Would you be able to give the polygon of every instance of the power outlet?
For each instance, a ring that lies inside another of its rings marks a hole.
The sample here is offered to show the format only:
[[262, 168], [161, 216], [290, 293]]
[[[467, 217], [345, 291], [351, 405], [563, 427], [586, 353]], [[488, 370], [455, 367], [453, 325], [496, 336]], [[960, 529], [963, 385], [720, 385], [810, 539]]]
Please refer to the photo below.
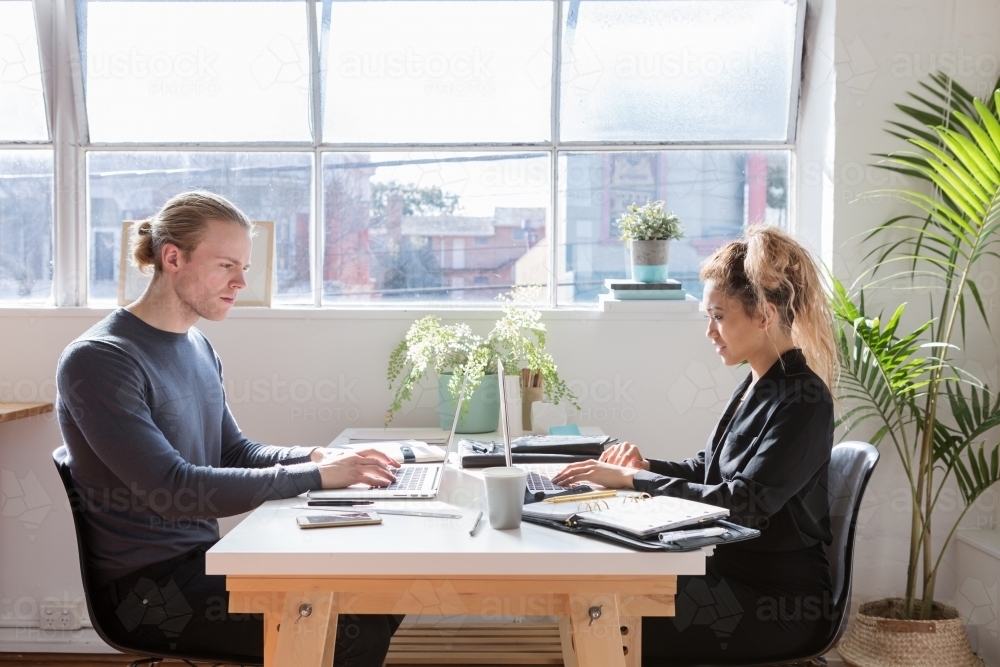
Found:
[[48, 601], [41, 603], [39, 607], [39, 627], [43, 630], [76, 630], [81, 628], [82, 606], [80, 602]]

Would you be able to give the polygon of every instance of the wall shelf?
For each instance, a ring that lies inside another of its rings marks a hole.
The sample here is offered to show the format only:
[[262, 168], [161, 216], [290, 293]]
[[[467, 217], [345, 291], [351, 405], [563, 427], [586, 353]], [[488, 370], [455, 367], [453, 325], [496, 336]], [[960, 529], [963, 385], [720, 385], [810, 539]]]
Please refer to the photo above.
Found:
[[6, 422], [38, 415], [53, 411], [53, 403], [6, 403], [0, 402], [0, 423]]

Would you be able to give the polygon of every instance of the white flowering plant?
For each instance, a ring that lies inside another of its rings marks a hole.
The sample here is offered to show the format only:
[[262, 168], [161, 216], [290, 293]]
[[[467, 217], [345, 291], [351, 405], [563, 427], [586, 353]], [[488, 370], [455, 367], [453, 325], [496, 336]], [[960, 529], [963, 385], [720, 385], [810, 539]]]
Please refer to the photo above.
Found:
[[638, 240], [672, 240], [684, 238], [683, 228], [680, 218], [672, 212], [666, 212], [664, 208], [665, 202], [661, 200], [654, 202], [648, 202], [641, 207], [634, 203], [628, 206], [626, 210], [617, 220], [621, 240], [625, 241]]
[[545, 398], [556, 404], [565, 399], [579, 410], [576, 397], [559, 375], [552, 355], [546, 352], [546, 330], [538, 310], [527, 305], [531, 298], [526, 289], [499, 296], [503, 314], [486, 337], [476, 335], [466, 323], [443, 324], [437, 316], [430, 315], [413, 322], [404, 339], [390, 354], [387, 375], [390, 390], [396, 385], [393, 401], [386, 413], [385, 424], [389, 423], [405, 402], [411, 399], [414, 387], [432, 371], [437, 375], [453, 373], [448, 385], [450, 394], [457, 399], [461, 391], [462, 378], [467, 377], [464, 405], [486, 375], [496, 375], [497, 361], [501, 359], [508, 372], [518, 372], [522, 366], [540, 374], [542, 378]]

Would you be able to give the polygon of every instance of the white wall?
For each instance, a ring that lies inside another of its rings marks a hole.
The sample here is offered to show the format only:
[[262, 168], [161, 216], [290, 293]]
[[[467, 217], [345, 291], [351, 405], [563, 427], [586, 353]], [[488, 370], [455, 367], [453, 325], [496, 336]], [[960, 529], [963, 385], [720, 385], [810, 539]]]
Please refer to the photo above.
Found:
[[[858, 235], [907, 209], [892, 199], [856, 201], [860, 194], [880, 188], [910, 186], [902, 179], [868, 167], [875, 159], [872, 154], [905, 149], [903, 142], [885, 133], [886, 119], [904, 120], [893, 104], [906, 102], [906, 92], [917, 92], [929, 69], [948, 68], [958, 82], [981, 96], [997, 78], [1000, 58], [1000, 4], [984, 0], [838, 0], [836, 15], [836, 146], [832, 261], [840, 278], [857, 278], [861, 257]], [[887, 446], [873, 481], [859, 536], [855, 602], [904, 593], [909, 528], [907, 489], [896, 454]], [[952, 357], [997, 388], [997, 340], [986, 331], [975, 312], [969, 312], [970, 337], [964, 346], [958, 335], [953, 342], [965, 348]], [[894, 307], [902, 302], [909, 302], [908, 326], [926, 317], [929, 291], [925, 285], [913, 291], [907, 281], [899, 281], [877, 294], [878, 304]], [[978, 278], [990, 294], [983, 294], [994, 333], [1000, 324], [997, 277], [1000, 273], [995, 263], [982, 265]], [[956, 582], [954, 545], [950, 546], [941, 570], [936, 598], [952, 602], [963, 582]], [[991, 492], [965, 519], [964, 525], [988, 527], [995, 521], [996, 494]], [[935, 522], [935, 535], [940, 541], [957, 516], [958, 503], [946, 498]], [[959, 500], [950, 486], [951, 500]]]
[[[928, 58], [948, 52], [971, 60], [973, 72], [956, 74], [962, 84], [995, 79], [1000, 36], [1000, 5], [991, 0], [967, 0], [960, 3], [925, 0], [839, 0], [811, 1], [806, 81], [803, 92], [796, 204], [800, 232], [843, 277], [857, 276], [860, 257], [856, 237], [901, 209], [895, 202], [852, 203], [859, 193], [887, 185], [884, 174], [868, 169], [873, 153], [898, 149], [900, 144], [882, 130], [895, 104], [916, 88], [920, 77], [904, 73], [907, 58], [926, 72]], [[222, 356], [235, 415], [247, 435], [275, 445], [323, 445], [344, 427], [379, 424], [391, 397], [384, 378], [387, 354], [420, 312], [380, 312], [376, 313], [236, 314], [223, 323], [202, 326]], [[577, 313], [547, 314], [551, 348], [563, 374], [582, 395], [585, 412], [580, 422], [600, 426], [608, 433], [637, 442], [652, 456], [684, 457], [701, 447], [739, 373], [721, 368], [703, 336], [703, 320], [637, 321]], [[0, 467], [6, 504], [0, 520], [0, 625], [32, 619], [35, 602], [47, 596], [79, 598], [81, 594], [70, 515], [48, 454], [61, 442], [53, 415], [0, 425]], [[103, 316], [104, 311], [0, 312], [0, 400], [29, 399], [32, 390], [51, 393], [55, 362], [64, 345]], [[855, 602], [902, 592], [908, 525], [903, 480], [893, 451], [886, 450], [870, 491], [859, 534]], [[997, 383], [997, 339], [979, 334], [969, 340], [969, 367]], [[346, 390], [333, 402], [281, 400], [294, 382], [299, 397], [325, 379]], [[433, 391], [398, 419], [400, 425], [435, 424]], [[952, 600], [956, 589], [953, 558], [949, 557], [942, 571], [939, 599]], [[997, 282], [994, 278], [988, 299], [995, 331], [999, 331]], [[885, 291], [886, 303], [913, 298], [914, 292]], [[972, 524], [995, 515], [990, 505], [966, 518]], [[34, 516], [9, 500], [24, 491], [25, 509], [37, 508]], [[486, 329], [490, 316], [461, 315]], [[975, 73], [977, 58], [981, 69], [992, 66], [988, 77]]]
[[[251, 438], [277, 445], [325, 445], [345, 427], [380, 425], [391, 398], [385, 378], [387, 357], [418, 313], [403, 311], [366, 314], [326, 313], [304, 315], [237, 313], [223, 323], [202, 323], [222, 359], [231, 407], [243, 431]], [[721, 366], [703, 333], [705, 321], [699, 314], [675, 321], [609, 319], [596, 313], [560, 313], [545, 317], [549, 330], [549, 344], [562, 374], [581, 398], [581, 423], [599, 426], [607, 433], [639, 443], [652, 455], [682, 457], [702, 447], [722, 405], [740, 375]], [[24, 521], [22, 514], [0, 517], [0, 620], [26, 620], [36, 601], [48, 596], [80, 597], [81, 593], [70, 514], [49, 454], [61, 443], [53, 414], [0, 425], [0, 467], [4, 472], [4, 495], [9, 495], [10, 481], [39, 480], [40, 489], [26, 505], [51, 506], [37, 526]], [[35, 389], [51, 400], [55, 363], [64, 346], [103, 316], [104, 312], [49, 311], [32, 316], [0, 311], [3, 350], [0, 365], [0, 398], [30, 400]], [[399, 425], [432, 425], [436, 423], [436, 387], [420, 395], [397, 420]], [[494, 313], [468, 313], [462, 318], [485, 330], [492, 324]], [[300, 401], [322, 383], [320, 398]]]

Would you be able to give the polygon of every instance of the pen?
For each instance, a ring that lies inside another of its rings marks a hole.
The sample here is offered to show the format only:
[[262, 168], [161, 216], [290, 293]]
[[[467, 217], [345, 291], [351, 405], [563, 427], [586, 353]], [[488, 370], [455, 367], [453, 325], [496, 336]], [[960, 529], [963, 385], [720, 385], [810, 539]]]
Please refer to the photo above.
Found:
[[555, 503], [596, 499], [612, 497], [617, 496], [617, 491], [613, 490], [597, 491], [587, 493], [583, 493], [570, 495], [556, 496], [547, 498], [542, 502]]
[[478, 511], [476, 516], [472, 527], [469, 532], [470, 536], [474, 536], [476, 530], [480, 522], [483, 515], [483, 511]]
[[369, 505], [373, 504], [373, 501], [355, 500], [309, 500], [307, 504], [314, 507], [333, 506], [356, 506]]
[[703, 537], [714, 537], [724, 535], [729, 531], [722, 527], [709, 527], [711, 528], [678, 531], [661, 533], [659, 537], [660, 542], [670, 543], [688, 539]]
[[[455, 519], [462, 518], [463, 514], [426, 511], [416, 511], [380, 508], [372, 507], [367, 511], [372, 511], [382, 514], [440, 518]], [[349, 512], [352, 510], [346, 509], [332, 508], [319, 508], [304, 506], [292, 506], [293, 509], [322, 509], [326, 511], [341, 512]]]

